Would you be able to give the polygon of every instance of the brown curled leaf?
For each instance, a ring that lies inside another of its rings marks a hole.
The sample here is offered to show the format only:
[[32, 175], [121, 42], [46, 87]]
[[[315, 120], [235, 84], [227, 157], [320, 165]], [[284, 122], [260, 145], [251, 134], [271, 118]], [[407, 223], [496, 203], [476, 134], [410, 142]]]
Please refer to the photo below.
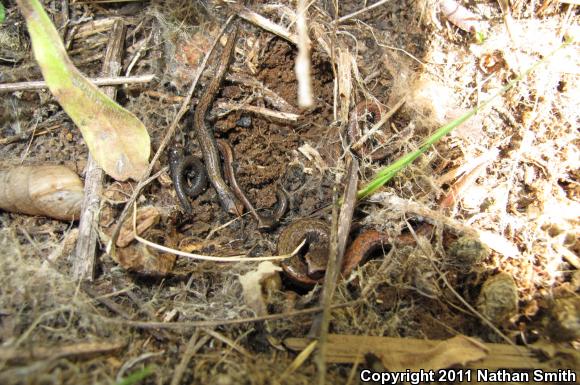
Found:
[[116, 261], [126, 270], [135, 273], [148, 276], [161, 277], [168, 275], [173, 269], [176, 260], [176, 256], [172, 254], [166, 253], [161, 254], [141, 243], [137, 243], [118, 250], [115, 256]]
[[[149, 207], [144, 207], [137, 210], [136, 219], [136, 233], [139, 235], [152, 226], [158, 223], [160, 218], [160, 211], [155, 207], [151, 206]], [[135, 239], [133, 225], [133, 218], [129, 217], [123, 224], [120, 230], [120, 234], [115, 245], [122, 248], [127, 246]]]

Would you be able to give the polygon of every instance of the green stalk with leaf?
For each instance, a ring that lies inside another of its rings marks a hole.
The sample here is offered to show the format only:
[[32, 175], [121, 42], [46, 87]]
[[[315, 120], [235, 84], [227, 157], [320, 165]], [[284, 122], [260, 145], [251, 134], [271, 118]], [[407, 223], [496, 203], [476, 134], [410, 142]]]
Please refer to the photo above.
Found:
[[115, 179], [123, 181], [129, 178], [138, 180], [145, 174], [150, 154], [150, 138], [145, 126], [136, 116], [119, 105], [83, 76], [70, 60], [57, 31], [38, 0], [16, 0], [25, 18], [32, 43], [33, 52], [49, 89], [62, 107], [80, 129], [93, 157], [106, 173]]
[[420, 145], [418, 149], [402, 156], [393, 163], [384, 168], [376, 174], [374, 178], [360, 190], [357, 193], [357, 198], [362, 199], [375, 192], [402, 170], [410, 164], [437, 142], [453, 130], [489, 105], [495, 98], [505, 93], [541, 64], [551, 57], [559, 50], [572, 42], [571, 40], [567, 40], [566, 42], [529, 68], [519, 76], [504, 86], [495, 94], [473, 109], [456, 119], [437, 129], [435, 133], [429, 137]]

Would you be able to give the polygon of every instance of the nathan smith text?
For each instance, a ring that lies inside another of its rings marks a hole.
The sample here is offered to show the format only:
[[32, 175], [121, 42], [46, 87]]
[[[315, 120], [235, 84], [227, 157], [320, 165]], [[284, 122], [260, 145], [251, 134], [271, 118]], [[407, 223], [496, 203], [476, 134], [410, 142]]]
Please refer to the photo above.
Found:
[[569, 369], [560, 369], [557, 371], [546, 371], [538, 369], [528, 372], [510, 371], [502, 369], [494, 371], [482, 369], [476, 371], [477, 377], [477, 381], [484, 382], [528, 382], [532, 381], [537, 382], [564, 382], [562, 383], [568, 382], [575, 383], [577, 377], [575, 372]]
[[444, 381], [452, 381], [469, 382], [476, 381], [482, 383], [488, 382], [501, 383], [510, 383], [543, 382], [550, 383], [576, 383], [577, 379], [577, 375], [575, 371], [568, 369], [560, 369], [556, 371], [547, 371], [539, 369], [528, 371], [511, 371], [503, 369], [496, 370], [480, 369], [455, 369], [425, 370], [421, 369], [417, 371], [407, 370], [403, 372], [375, 372], [364, 368], [360, 373], [360, 380], [364, 383], [372, 381], [376, 383], [385, 384], [395, 384], [401, 382], [407, 382], [413, 385], [417, 385], [424, 382]]

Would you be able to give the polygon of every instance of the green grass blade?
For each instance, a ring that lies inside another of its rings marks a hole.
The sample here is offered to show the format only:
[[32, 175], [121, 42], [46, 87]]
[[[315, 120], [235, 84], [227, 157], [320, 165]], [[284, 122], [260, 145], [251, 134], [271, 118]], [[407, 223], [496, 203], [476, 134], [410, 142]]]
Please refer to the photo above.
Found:
[[393, 163], [379, 171], [370, 182], [357, 192], [357, 198], [361, 199], [375, 192], [396, 175], [400, 171], [410, 164], [434, 144], [487, 106], [496, 98], [506, 92], [541, 64], [545, 62], [559, 50], [573, 41], [569, 40], [529, 68], [522, 74], [502, 87], [499, 91], [481, 104], [458, 118], [437, 129], [434, 133], [423, 142], [418, 149], [410, 153], [404, 155]]
[[153, 367], [149, 366], [147, 366], [143, 368], [143, 369], [135, 371], [126, 377], [117, 382], [115, 385], [133, 385], [137, 384], [144, 379], [149, 376], [153, 373]]

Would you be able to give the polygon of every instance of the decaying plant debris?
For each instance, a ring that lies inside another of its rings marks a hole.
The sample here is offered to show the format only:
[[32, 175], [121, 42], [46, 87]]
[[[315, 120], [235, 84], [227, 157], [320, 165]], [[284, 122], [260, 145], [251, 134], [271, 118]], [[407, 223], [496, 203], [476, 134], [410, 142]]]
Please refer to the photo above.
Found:
[[[296, 2], [260, 2], [248, 3], [186, 1], [95, 3], [46, 0], [45, 5], [74, 64], [89, 78], [101, 77], [105, 51], [113, 25], [122, 20], [126, 28], [120, 76], [156, 75], [152, 82], [130, 83], [118, 88], [116, 100], [146, 124], [154, 152], [164, 143], [201, 154], [192, 129], [192, 112], [176, 120], [184, 100], [196, 104], [214, 72], [222, 45], [217, 35], [230, 15], [238, 15], [239, 31], [234, 60], [209, 115], [217, 137], [227, 140], [235, 150], [237, 181], [260, 212], [273, 207], [280, 186], [289, 193], [290, 207], [278, 228], [264, 233], [250, 214], [237, 218], [223, 211], [212, 188], [192, 200], [192, 216], [182, 214], [167, 168], [167, 150], [151, 168], [152, 178], [130, 203], [137, 184], [104, 180], [98, 223], [98, 268], [93, 282], [74, 282], [71, 269], [79, 233], [75, 224], [2, 212], [0, 235], [0, 383], [112, 384], [147, 368], [154, 370], [141, 383], [311, 383], [322, 367], [316, 355], [299, 355], [283, 342], [306, 337], [321, 310], [321, 286], [307, 287], [294, 284], [272, 264], [202, 261], [174, 256], [139, 243], [141, 238], [191, 254], [260, 257], [274, 255], [280, 230], [299, 218], [317, 218], [332, 223], [333, 205], [345, 192], [351, 150], [363, 145], [349, 142], [347, 131], [355, 106], [365, 101], [381, 112], [357, 115], [363, 138], [387, 152], [385, 160], [358, 157], [359, 189], [384, 166], [415, 149], [436, 128], [484, 102], [506, 84], [577, 33], [577, 8], [572, 4], [552, 1], [522, 2], [481, 2], [445, 1], [445, 7], [458, 3], [464, 19], [454, 19], [434, 1], [379, 1], [365, 9], [359, 2], [297, 2], [307, 9], [298, 32]], [[350, 276], [338, 281], [330, 303], [329, 342], [341, 334], [444, 340], [461, 334], [490, 343], [530, 345], [547, 369], [578, 369], [580, 261], [580, 213], [578, 115], [578, 43], [572, 43], [413, 163], [386, 186], [355, 206], [348, 242], [371, 228], [398, 242], [383, 242]], [[6, 21], [0, 25], [0, 84], [18, 83], [18, 91], [3, 92], [0, 102], [0, 168], [6, 170], [18, 165], [63, 164], [82, 176], [87, 164], [87, 149], [78, 130], [48, 92], [20, 83], [43, 80], [31, 54], [24, 22], [13, 0], [6, 3]], [[295, 60], [310, 38], [310, 79], [313, 107], [299, 109]], [[353, 364], [333, 359], [326, 366], [326, 383], [343, 383], [369, 362]], [[114, 256], [104, 253], [125, 206], [128, 213]], [[136, 207], [137, 237], [131, 234], [132, 211]], [[217, 38], [216, 50], [205, 66], [201, 64]], [[189, 89], [200, 69], [203, 73], [192, 95]], [[168, 127], [177, 128], [168, 138]]]

